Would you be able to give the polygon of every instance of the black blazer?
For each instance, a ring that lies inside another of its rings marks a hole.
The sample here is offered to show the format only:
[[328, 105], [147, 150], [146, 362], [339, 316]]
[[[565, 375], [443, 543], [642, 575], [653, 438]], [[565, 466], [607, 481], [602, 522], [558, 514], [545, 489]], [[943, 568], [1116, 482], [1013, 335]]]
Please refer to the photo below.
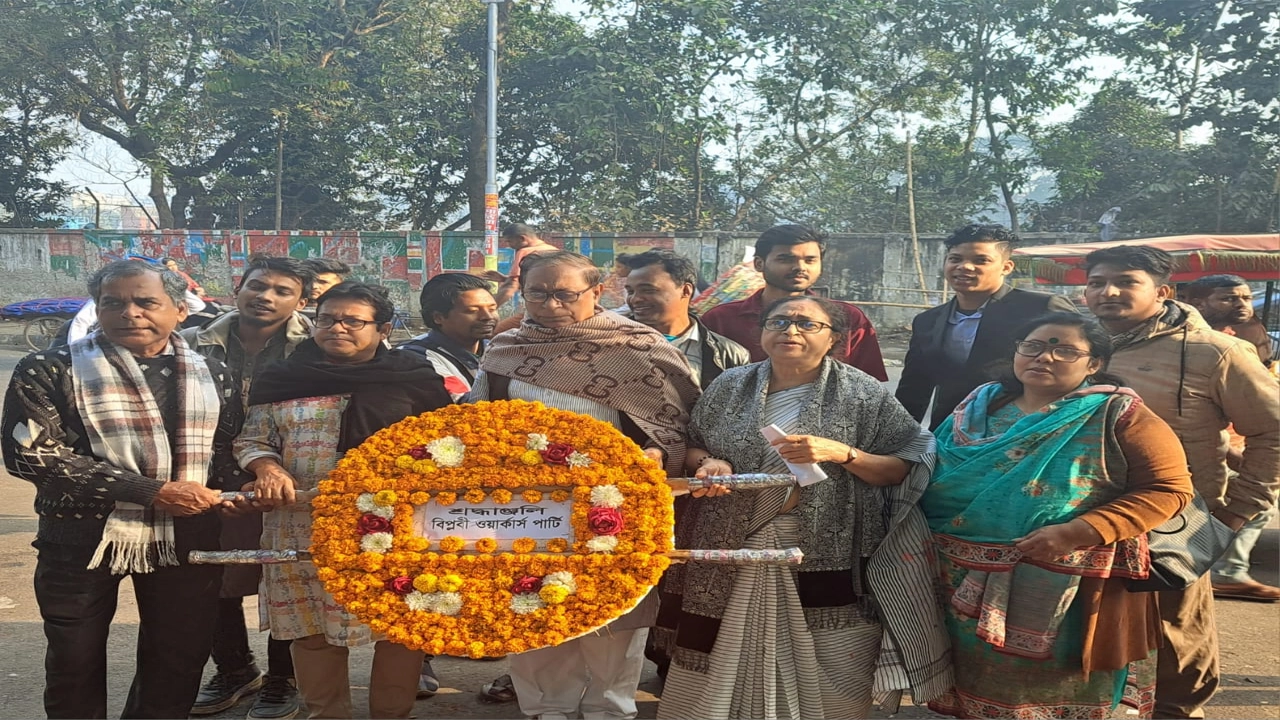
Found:
[[937, 428], [975, 387], [995, 379], [990, 366], [1001, 361], [1011, 361], [1013, 354], [1013, 333], [1026, 322], [1046, 313], [1062, 311], [1077, 312], [1075, 306], [1066, 297], [1012, 288], [1006, 284], [993, 296], [984, 309], [969, 357], [962, 366], [957, 366], [942, 351], [949, 318], [955, 305], [955, 299], [925, 311], [913, 318], [911, 338], [896, 396], [899, 401], [917, 420], [921, 421], [933, 398], [930, 428]]

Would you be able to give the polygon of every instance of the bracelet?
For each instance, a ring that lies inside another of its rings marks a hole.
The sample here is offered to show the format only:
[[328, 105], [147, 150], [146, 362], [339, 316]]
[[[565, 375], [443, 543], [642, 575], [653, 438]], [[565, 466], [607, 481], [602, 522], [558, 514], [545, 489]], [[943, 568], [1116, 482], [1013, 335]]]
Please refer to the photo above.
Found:
[[841, 465], [847, 465], [855, 461], [859, 454], [857, 450], [850, 445], [849, 453], [847, 459], [842, 462]]
[[720, 460], [711, 455], [707, 455], [699, 461], [697, 467], [702, 468], [708, 461], [713, 460]]

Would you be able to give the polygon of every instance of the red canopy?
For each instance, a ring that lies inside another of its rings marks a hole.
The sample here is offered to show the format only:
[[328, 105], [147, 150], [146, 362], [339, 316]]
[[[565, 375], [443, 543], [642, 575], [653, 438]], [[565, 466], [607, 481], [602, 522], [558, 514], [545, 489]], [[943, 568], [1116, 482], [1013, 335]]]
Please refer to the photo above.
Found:
[[1018, 269], [1033, 275], [1039, 283], [1057, 285], [1085, 285], [1086, 280], [1083, 262], [1086, 255], [1094, 250], [1127, 245], [1145, 245], [1165, 250], [1173, 255], [1177, 264], [1172, 282], [1187, 282], [1208, 274], [1226, 273], [1257, 281], [1280, 279], [1280, 233], [1244, 235], [1220, 235], [1198, 234], [1132, 239], [1103, 242], [1038, 246], [1015, 249], [1012, 254]]

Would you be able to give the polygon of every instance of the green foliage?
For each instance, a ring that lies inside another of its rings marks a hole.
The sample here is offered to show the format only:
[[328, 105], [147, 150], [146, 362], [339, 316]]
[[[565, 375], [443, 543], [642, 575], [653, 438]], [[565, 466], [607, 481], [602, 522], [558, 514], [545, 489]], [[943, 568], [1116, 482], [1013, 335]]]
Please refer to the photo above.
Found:
[[45, 177], [54, 166], [69, 143], [66, 133], [48, 118], [43, 107], [22, 86], [0, 91], [0, 102], [7, 106], [5, 115], [0, 115], [0, 227], [55, 227], [60, 224], [59, 211], [70, 190], [64, 183], [51, 181]]

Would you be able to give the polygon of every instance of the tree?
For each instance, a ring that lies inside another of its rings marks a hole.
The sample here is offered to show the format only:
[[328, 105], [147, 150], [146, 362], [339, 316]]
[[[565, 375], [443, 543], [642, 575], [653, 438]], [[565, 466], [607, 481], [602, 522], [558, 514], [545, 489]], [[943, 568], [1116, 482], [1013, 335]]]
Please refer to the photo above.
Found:
[[1020, 222], [1017, 194], [1026, 184], [1034, 167], [1034, 158], [1019, 149], [1026, 145], [1017, 141], [1035, 134], [1039, 115], [1075, 98], [1088, 70], [1083, 61], [1095, 50], [1095, 40], [1107, 30], [1100, 19], [1117, 11], [1116, 0], [976, 0], [967, 3], [950, 0], [917, 0], [914, 10], [924, 42], [939, 51], [947, 75], [963, 88], [965, 125], [964, 153], [976, 169], [982, 165], [978, 151], [984, 151], [1013, 230], [1018, 230]]
[[18, 86], [0, 94], [0, 101], [9, 104], [8, 112], [0, 116], [0, 210], [0, 227], [54, 227], [61, 223], [58, 215], [69, 192], [66, 183], [47, 180], [45, 175], [51, 171], [70, 141], [66, 133], [47, 117], [44, 107], [24, 87]]

